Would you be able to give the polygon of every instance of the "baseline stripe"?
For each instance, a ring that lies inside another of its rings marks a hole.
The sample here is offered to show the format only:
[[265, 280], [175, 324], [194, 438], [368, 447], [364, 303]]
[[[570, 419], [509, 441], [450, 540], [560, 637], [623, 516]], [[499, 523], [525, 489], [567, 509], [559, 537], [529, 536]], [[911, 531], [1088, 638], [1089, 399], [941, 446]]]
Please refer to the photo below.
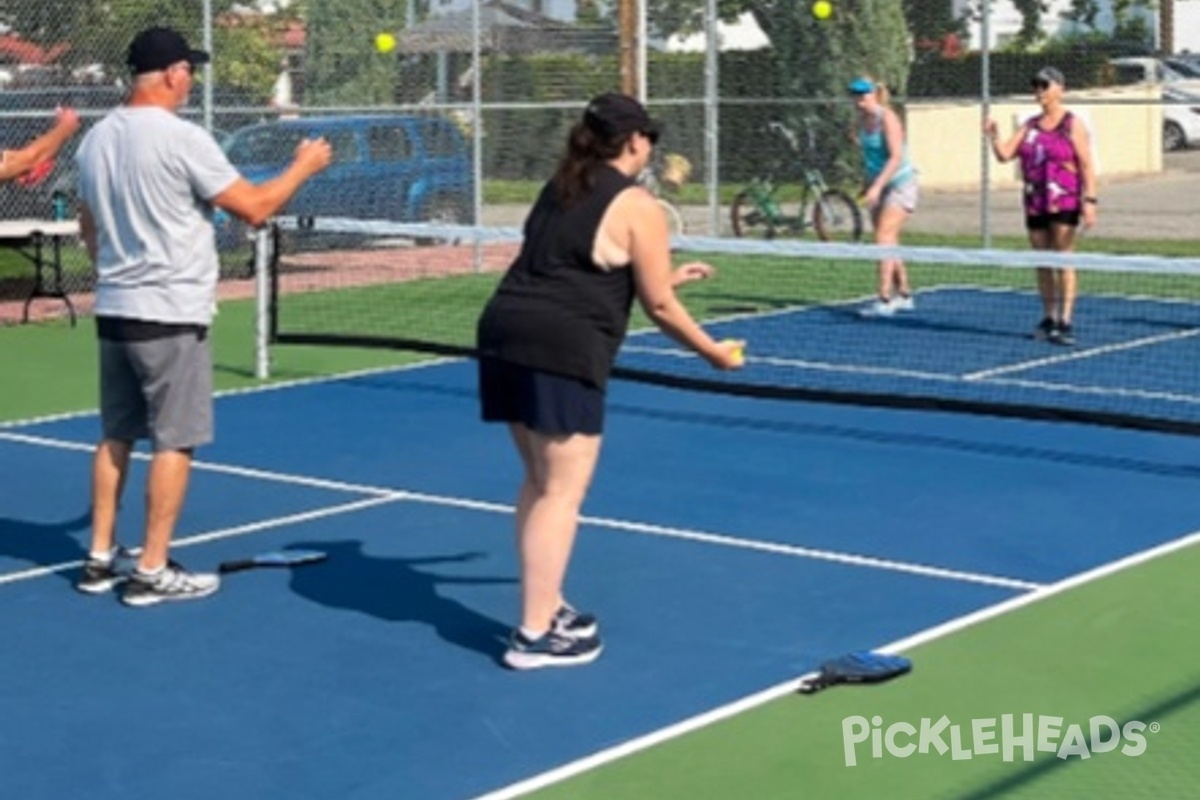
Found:
[[[824, 561], [852, 566], [879, 569], [913, 575], [985, 585], [1019, 591], [1041, 588], [1042, 584], [1009, 577], [956, 570], [930, 565], [905, 562], [869, 556], [738, 537], [722, 534], [605, 517], [581, 516], [581, 523], [614, 530], [667, 537], [681, 540]], [[367, 495], [386, 502], [399, 500], [438, 506], [505, 514], [514, 514], [515, 508], [509, 504], [416, 492], [396, 488], [351, 483], [196, 460], [192, 466], [196, 470], [305, 487]], [[0, 440], [90, 453], [95, 445], [0, 431]], [[149, 454], [133, 453], [134, 458], [149, 460]], [[36, 577], [45, 573], [34, 570], [28, 577]], [[260, 529], [251, 527], [242, 532], [248, 533]], [[54, 572], [58, 568], [42, 568]], [[60, 568], [79, 565], [75, 563]]]

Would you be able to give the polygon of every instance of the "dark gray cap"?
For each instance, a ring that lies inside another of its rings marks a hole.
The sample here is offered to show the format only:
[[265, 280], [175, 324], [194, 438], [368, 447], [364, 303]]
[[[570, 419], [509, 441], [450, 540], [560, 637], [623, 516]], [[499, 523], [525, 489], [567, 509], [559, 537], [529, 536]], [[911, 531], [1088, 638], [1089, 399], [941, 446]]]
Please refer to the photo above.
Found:
[[1065, 79], [1063, 73], [1057, 68], [1050, 66], [1045, 66], [1037, 72], [1031, 82], [1043, 81], [1065, 87]]

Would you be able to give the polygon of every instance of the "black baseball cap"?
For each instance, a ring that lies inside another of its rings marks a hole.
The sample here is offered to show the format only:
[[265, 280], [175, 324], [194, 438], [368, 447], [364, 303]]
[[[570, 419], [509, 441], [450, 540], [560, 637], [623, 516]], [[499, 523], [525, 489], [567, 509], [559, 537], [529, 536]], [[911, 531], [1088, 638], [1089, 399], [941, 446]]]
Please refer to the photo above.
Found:
[[590, 101], [584, 113], [584, 122], [591, 130], [611, 141], [638, 131], [648, 137], [652, 143], [657, 141], [663, 128], [659, 122], [650, 117], [644, 106], [634, 98], [622, 93], [611, 92], [597, 96]]
[[192, 49], [180, 33], [170, 28], [162, 27], [151, 27], [142, 31], [135, 36], [129, 47], [127, 63], [135, 75], [163, 70], [175, 63], [186, 61], [193, 66], [208, 63], [211, 59], [206, 51]]

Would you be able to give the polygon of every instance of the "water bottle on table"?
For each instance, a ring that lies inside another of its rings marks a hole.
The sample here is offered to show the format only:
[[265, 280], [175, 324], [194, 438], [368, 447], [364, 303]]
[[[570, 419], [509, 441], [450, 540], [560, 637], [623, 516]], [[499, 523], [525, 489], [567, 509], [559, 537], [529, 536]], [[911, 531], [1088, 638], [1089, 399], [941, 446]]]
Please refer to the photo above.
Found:
[[66, 194], [60, 190], [55, 190], [52, 195], [52, 220], [59, 221], [67, 219], [69, 210], [68, 205], [68, 200]]

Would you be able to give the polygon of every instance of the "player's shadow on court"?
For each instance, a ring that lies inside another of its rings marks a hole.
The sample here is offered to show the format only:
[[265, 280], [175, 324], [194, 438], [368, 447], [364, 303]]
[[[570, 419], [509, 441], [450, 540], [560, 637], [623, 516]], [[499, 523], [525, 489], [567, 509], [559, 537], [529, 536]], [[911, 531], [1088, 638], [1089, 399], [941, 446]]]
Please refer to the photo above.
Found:
[[[87, 548], [76, 534], [90, 528], [90, 508], [76, 517], [58, 522], [36, 522], [0, 516], [0, 559], [18, 562], [0, 567], [0, 573], [4, 573], [83, 560]], [[60, 571], [56, 574], [69, 581], [73, 580], [75, 570]]]
[[516, 583], [512, 577], [466, 576], [438, 574], [425, 568], [473, 561], [483, 554], [468, 552], [444, 555], [404, 558], [374, 556], [363, 553], [361, 541], [318, 541], [292, 544], [289, 549], [319, 550], [329, 555], [328, 560], [314, 566], [297, 568], [292, 575], [291, 586], [299, 595], [327, 607], [358, 612], [390, 622], [409, 622], [428, 625], [446, 642], [499, 660], [505, 648], [509, 627], [499, 621], [478, 612], [439, 591], [440, 587], [454, 585], [490, 585]]

